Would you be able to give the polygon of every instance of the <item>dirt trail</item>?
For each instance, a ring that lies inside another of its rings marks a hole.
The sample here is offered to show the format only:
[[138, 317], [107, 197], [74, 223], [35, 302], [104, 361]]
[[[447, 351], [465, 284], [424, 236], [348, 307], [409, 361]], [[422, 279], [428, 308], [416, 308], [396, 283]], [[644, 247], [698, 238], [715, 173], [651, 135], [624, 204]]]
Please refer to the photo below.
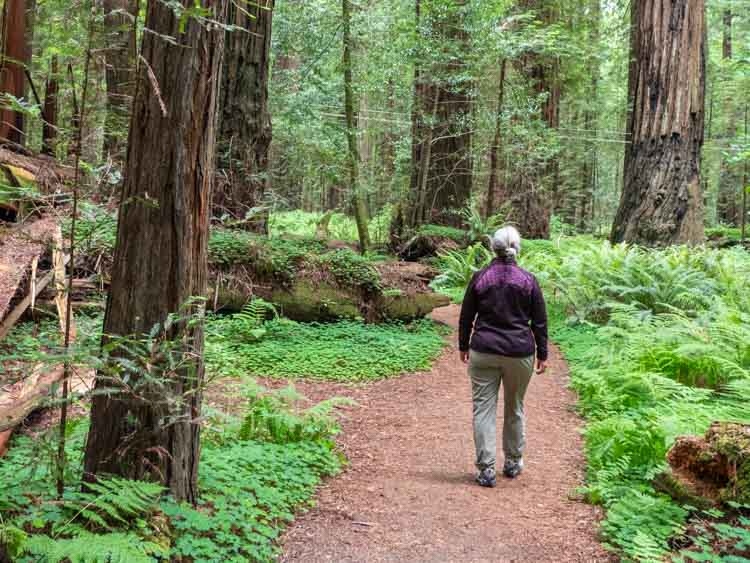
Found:
[[[473, 452], [469, 379], [452, 346], [428, 374], [406, 376], [360, 387], [305, 383], [297, 386], [310, 397], [318, 399], [336, 394], [355, 398], [360, 406], [347, 412], [340, 441], [352, 466], [343, 474], [327, 482], [319, 493], [317, 507], [299, 518], [285, 535], [283, 562], [402, 562], [611, 561], [596, 540], [597, 511], [592, 507], [569, 499], [583, 475], [582, 440], [577, 431], [582, 422], [571, 410], [575, 397], [566, 389], [567, 370], [556, 349], [552, 351], [551, 368], [546, 375], [535, 375], [527, 396], [528, 440], [525, 472], [515, 482], [499, 478], [497, 489], [483, 489], [474, 484]], [[455, 305], [436, 311], [433, 317], [456, 327], [459, 309]]]

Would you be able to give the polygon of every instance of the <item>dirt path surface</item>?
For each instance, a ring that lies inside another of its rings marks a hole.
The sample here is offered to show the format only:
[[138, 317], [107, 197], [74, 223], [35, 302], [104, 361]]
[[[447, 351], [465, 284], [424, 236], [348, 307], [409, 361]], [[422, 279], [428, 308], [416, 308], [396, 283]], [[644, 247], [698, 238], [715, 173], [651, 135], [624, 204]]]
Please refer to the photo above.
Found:
[[[566, 389], [567, 367], [553, 348], [549, 373], [534, 377], [526, 399], [528, 438], [525, 472], [515, 481], [498, 478], [497, 489], [482, 489], [474, 483], [470, 385], [464, 364], [459, 363], [455, 347], [451, 347], [428, 374], [410, 375], [360, 387], [305, 383], [296, 386], [314, 400], [336, 395], [353, 397], [360, 405], [346, 413], [340, 442], [351, 464], [345, 473], [327, 482], [319, 492], [317, 507], [299, 518], [285, 535], [283, 562], [404, 562], [611, 561], [596, 540], [597, 516], [595, 508], [569, 499], [583, 475], [582, 440], [577, 431], [582, 422], [571, 410], [575, 397]], [[436, 311], [433, 317], [456, 327], [459, 309], [455, 305]]]

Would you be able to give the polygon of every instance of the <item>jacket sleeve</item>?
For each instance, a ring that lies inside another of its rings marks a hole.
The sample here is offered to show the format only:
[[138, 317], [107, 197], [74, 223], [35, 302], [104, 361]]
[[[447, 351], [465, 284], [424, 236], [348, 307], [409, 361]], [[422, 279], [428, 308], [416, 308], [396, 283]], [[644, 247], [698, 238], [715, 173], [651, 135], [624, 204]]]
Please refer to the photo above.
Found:
[[537, 350], [537, 358], [542, 361], [546, 361], [548, 357], [548, 323], [546, 306], [542, 291], [537, 281], [535, 279], [532, 292], [531, 315], [531, 328], [535, 339]]
[[477, 314], [477, 297], [475, 287], [477, 275], [476, 273], [472, 278], [466, 291], [461, 309], [459, 324], [459, 350], [463, 352], [469, 351], [470, 341], [475, 319]]

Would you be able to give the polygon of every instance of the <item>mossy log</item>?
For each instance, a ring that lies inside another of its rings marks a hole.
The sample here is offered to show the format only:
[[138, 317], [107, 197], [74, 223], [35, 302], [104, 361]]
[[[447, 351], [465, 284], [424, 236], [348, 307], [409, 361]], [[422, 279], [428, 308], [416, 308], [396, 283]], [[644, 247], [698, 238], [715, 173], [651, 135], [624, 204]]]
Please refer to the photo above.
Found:
[[382, 292], [369, 296], [325, 282], [314, 283], [308, 280], [300, 280], [289, 288], [262, 286], [249, 287], [233, 284], [219, 285], [218, 296], [214, 287], [210, 290], [209, 302], [215, 305], [216, 309], [223, 312], [238, 312], [252, 297], [260, 297], [275, 304], [282, 315], [291, 319], [304, 322], [322, 322], [343, 319], [363, 318], [369, 322], [379, 322], [392, 320], [405, 321], [427, 316], [436, 308], [449, 305], [451, 300], [443, 295], [431, 292], [409, 294], [394, 290]]
[[212, 268], [214, 281], [208, 300], [216, 310], [229, 312], [238, 311], [253, 297], [260, 297], [275, 304], [284, 316], [299, 321], [327, 321], [345, 318], [363, 318], [369, 322], [393, 320], [409, 320], [426, 316], [435, 308], [449, 304], [449, 298], [431, 291], [429, 283], [438, 272], [421, 264], [394, 261], [369, 262], [348, 248], [330, 250], [324, 246], [316, 247], [305, 243], [305, 252], [298, 252], [287, 243], [283, 251], [273, 247], [279, 243], [256, 242], [252, 250], [252, 259]]
[[[690, 490], [702, 489], [700, 496], [707, 497], [716, 496], [719, 500], [750, 504], [750, 425], [728, 422], [714, 422], [703, 437], [689, 436], [678, 438], [668, 454], [668, 460], [676, 478]], [[711, 488], [717, 495], [711, 495]]]

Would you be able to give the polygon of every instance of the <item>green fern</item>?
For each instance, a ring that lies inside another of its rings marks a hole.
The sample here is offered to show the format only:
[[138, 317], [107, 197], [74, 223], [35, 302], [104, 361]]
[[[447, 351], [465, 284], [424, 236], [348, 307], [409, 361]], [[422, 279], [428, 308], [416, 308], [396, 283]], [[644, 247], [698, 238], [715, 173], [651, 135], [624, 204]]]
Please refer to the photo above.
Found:
[[278, 311], [273, 304], [260, 298], [254, 298], [245, 304], [241, 312], [235, 314], [233, 317], [237, 322], [239, 328], [244, 335], [246, 341], [256, 341], [262, 339], [267, 333], [264, 324], [269, 317], [278, 318]]
[[489, 263], [493, 257], [492, 253], [481, 243], [476, 243], [464, 251], [447, 251], [439, 256], [440, 268], [442, 272], [432, 283], [433, 287], [466, 287], [475, 273]]
[[4, 553], [9, 557], [15, 559], [23, 550], [28, 538], [27, 534], [22, 530], [20, 528], [2, 523], [0, 526], [0, 553]]
[[63, 562], [78, 563], [152, 563], [156, 557], [168, 557], [169, 549], [152, 541], [148, 541], [132, 533], [111, 533], [102, 535], [83, 532], [74, 537], [67, 539], [55, 539], [48, 536], [40, 535], [31, 536], [24, 546], [24, 553], [40, 563], [59, 563]]
[[610, 543], [630, 558], [639, 561], [662, 561], [669, 550], [668, 539], [681, 531], [688, 514], [686, 510], [673, 504], [670, 498], [636, 491], [632, 491], [617, 500], [610, 507], [602, 528], [607, 535]]
[[352, 401], [342, 398], [332, 398], [318, 403], [307, 409], [299, 409], [297, 405], [306, 399], [298, 393], [293, 385], [279, 390], [272, 391], [256, 385], [248, 393], [247, 412], [239, 433], [240, 438], [244, 440], [254, 440], [279, 444], [285, 444], [306, 441], [330, 440], [340, 430], [334, 412], [337, 407], [353, 404]]
[[90, 529], [111, 529], [115, 526], [129, 525], [134, 518], [145, 518], [157, 509], [159, 499], [163, 492], [163, 487], [159, 484], [113, 477], [86, 484], [86, 492], [71, 492], [66, 496], [65, 509], [73, 515], [57, 532], [66, 533], [80, 526], [84, 526]]

